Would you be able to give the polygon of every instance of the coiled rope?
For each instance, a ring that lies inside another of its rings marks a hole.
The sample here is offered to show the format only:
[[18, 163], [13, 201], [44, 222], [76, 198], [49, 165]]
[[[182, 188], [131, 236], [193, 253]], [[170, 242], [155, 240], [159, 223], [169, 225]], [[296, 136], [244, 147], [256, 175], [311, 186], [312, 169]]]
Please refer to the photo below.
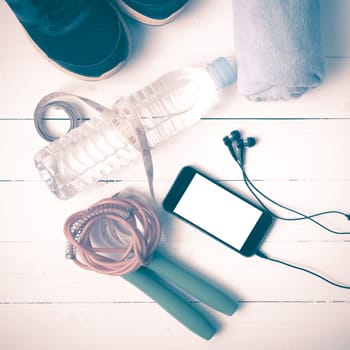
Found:
[[119, 276], [135, 271], [141, 266], [149, 264], [153, 253], [157, 247], [161, 236], [160, 222], [154, 210], [148, 207], [136, 196], [128, 196], [117, 194], [112, 197], [101, 200], [85, 210], [72, 214], [66, 221], [64, 225], [64, 233], [67, 240], [66, 257], [72, 259], [79, 266], [85, 269], [105, 274]]

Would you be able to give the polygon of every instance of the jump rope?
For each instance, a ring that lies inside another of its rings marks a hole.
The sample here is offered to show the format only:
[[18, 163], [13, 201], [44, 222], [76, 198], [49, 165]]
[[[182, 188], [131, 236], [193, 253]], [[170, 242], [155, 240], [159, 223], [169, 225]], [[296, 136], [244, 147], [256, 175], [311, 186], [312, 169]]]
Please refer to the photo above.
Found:
[[[294, 221], [309, 220], [323, 229], [331, 233], [341, 235], [350, 233], [349, 231], [337, 231], [319, 222], [314, 218], [331, 214], [340, 215], [344, 217], [348, 220], [350, 220], [350, 214], [336, 210], [330, 210], [317, 213], [311, 215], [307, 215], [297, 210], [288, 207], [278, 202], [265, 194], [252, 183], [245, 170], [245, 149], [252, 147], [256, 144], [255, 138], [249, 137], [246, 139], [242, 139], [240, 132], [236, 130], [233, 130], [230, 135], [223, 138], [223, 142], [227, 147], [232, 157], [238, 165], [242, 174], [243, 180], [249, 191], [265, 211], [267, 212], [275, 218], [286, 221]], [[259, 257], [277, 263], [308, 273], [336, 287], [346, 289], [350, 289], [349, 285], [337, 283], [315, 272], [303, 267], [292, 264], [282, 260], [270, 257], [261, 251], [257, 251], [255, 254]], [[270, 210], [261, 198], [263, 198], [268, 202], [272, 203], [272, 204], [285, 210], [298, 215], [298, 217], [289, 218], [276, 214]]]
[[160, 223], [155, 211], [144, 203], [136, 194], [120, 193], [109, 198], [103, 199], [84, 210], [72, 214], [66, 221], [64, 225], [64, 233], [67, 240], [66, 257], [73, 260], [79, 267], [107, 275], [120, 276], [144, 292], [186, 327], [198, 335], [208, 340], [215, 334], [216, 328], [202, 313], [177, 292], [180, 289], [218, 311], [231, 316], [238, 308], [238, 303], [218, 288], [190, 271], [165, 257], [156, 251], [161, 235]]

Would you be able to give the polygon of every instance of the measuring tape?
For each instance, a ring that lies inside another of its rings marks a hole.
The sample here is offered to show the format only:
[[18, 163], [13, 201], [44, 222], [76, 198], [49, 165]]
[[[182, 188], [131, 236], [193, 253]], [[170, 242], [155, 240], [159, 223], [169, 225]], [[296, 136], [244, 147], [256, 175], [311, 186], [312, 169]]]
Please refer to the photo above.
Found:
[[83, 108], [87, 106], [91, 108], [98, 113], [100, 117], [112, 120], [113, 125], [117, 128], [121, 135], [130, 142], [131, 145], [141, 153], [148, 182], [148, 186], [153, 199], [155, 199], [153, 181], [153, 163], [150, 148], [148, 144], [146, 133], [140, 118], [135, 111], [132, 105], [125, 98], [121, 98], [113, 105], [112, 109], [107, 108], [100, 104], [92, 100], [77, 95], [64, 92], [55, 92], [49, 94], [42, 99], [37, 106], [34, 112], [34, 122], [36, 129], [41, 137], [47, 141], [51, 142], [59, 137], [49, 134], [45, 126], [46, 114], [50, 108], [62, 109], [68, 116], [70, 124], [68, 131], [80, 125], [85, 119]]

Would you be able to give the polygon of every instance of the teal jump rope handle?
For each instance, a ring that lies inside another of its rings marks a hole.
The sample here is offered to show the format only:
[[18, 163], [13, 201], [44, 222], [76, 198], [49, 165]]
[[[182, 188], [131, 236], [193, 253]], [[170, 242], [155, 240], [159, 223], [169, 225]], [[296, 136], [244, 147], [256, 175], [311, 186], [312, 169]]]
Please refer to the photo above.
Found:
[[140, 267], [139, 269], [123, 276], [124, 279], [131, 283], [150, 297], [181, 323], [196, 334], [207, 340], [208, 340], [215, 334], [216, 330], [202, 314], [188, 302], [170, 289], [159, 279], [155, 276], [153, 272], [146, 268]]
[[166, 280], [171, 282], [178, 287], [189, 293], [191, 295], [216, 310], [228, 315], [232, 315], [236, 310], [238, 306], [238, 302], [234, 300], [226, 294], [211, 284], [192, 273], [183, 267], [180, 266], [174, 262], [170, 261], [158, 252], [155, 252], [153, 256], [152, 261], [147, 267]]

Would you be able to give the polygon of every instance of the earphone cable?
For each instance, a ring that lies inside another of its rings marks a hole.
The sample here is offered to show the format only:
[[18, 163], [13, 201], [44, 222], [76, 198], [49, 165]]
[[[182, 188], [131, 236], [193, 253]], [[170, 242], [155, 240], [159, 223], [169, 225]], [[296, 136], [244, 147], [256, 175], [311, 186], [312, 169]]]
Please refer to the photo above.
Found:
[[[237, 162], [239, 166], [242, 173], [245, 184], [250, 192], [263, 208], [268, 212], [274, 217], [286, 221], [296, 221], [308, 219], [317, 225], [329, 232], [336, 234], [350, 234], [350, 232], [346, 231], [337, 231], [330, 228], [316, 220], [313, 218], [320, 216], [331, 214], [337, 214], [343, 216], [349, 220], [349, 215], [343, 212], [334, 210], [326, 211], [310, 215], [305, 214], [281, 204], [269, 197], [256, 187], [250, 179], [245, 171], [244, 167], [241, 163]], [[288, 211], [293, 212], [301, 217], [295, 218], [286, 218], [272, 212], [258, 196], [257, 193], [273, 204]]]
[[[308, 216], [295, 210], [282, 205], [268, 197], [253, 185], [251, 181], [248, 177], [242, 165], [239, 164], [240, 168], [241, 168], [245, 183], [247, 187], [252, 194], [265, 210], [269, 212], [273, 217], [288, 221], [308, 219], [326, 230], [336, 234], [346, 234], [350, 232], [341, 232], [335, 231], [318, 222], [318, 221], [313, 219], [313, 217], [322, 215], [330, 213], [334, 213], [343, 215], [347, 217], [346, 213], [335, 211], [330, 211], [318, 213], [311, 216]], [[255, 254], [261, 258], [290, 267], [297, 270], [305, 272], [326, 282], [336, 287], [346, 289], [350, 289], [350, 286], [345, 285], [337, 283], [315, 272], [303, 267], [291, 264], [276, 258], [272, 258], [258, 250]], [[274, 204], [282, 208], [290, 211], [302, 216], [303, 217], [297, 218], [284, 218], [271, 212], [256, 194], [252, 189], [252, 188], [260, 194], [265, 198]]]
[[260, 251], [259, 251], [255, 253], [258, 257], [277, 263], [284, 265], [291, 268], [305, 272], [314, 276], [336, 287], [337, 287], [345, 289], [350, 289], [350, 286], [337, 283], [317, 273], [305, 268], [295, 265], [286, 262], [275, 258], [272, 258], [268, 256]]
[[[236, 154], [231, 143], [233, 140], [226, 136], [223, 140], [226, 146], [228, 146], [231, 155], [241, 170], [244, 182], [249, 191], [261, 206], [266, 211], [275, 218], [287, 221], [295, 221], [307, 219], [311, 221], [327, 231], [336, 234], [350, 234], [350, 232], [343, 232], [334, 230], [322, 224], [313, 218], [328, 214], [336, 214], [341, 215], [350, 220], [350, 214], [335, 210], [331, 210], [309, 215], [304, 214], [296, 210], [281, 204], [269, 197], [255, 186], [248, 176], [244, 168], [243, 158], [239, 159]], [[305, 268], [274, 258], [270, 257], [258, 250], [255, 254], [261, 258], [290, 267], [294, 269], [302, 271], [312, 275], [336, 287], [346, 289], [350, 289], [350, 286], [337, 283], [317, 273]], [[259, 195], [271, 203], [281, 208], [300, 216], [296, 218], [286, 218], [272, 212], [266, 205], [259, 196]], [[233, 131], [230, 135], [234, 136]]]

